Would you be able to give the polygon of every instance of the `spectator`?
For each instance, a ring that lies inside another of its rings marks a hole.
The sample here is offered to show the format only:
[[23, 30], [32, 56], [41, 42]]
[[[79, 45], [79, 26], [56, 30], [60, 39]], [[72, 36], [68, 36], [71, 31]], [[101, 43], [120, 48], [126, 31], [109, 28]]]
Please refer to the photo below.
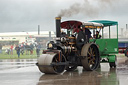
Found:
[[2, 53], [2, 44], [0, 44], [0, 53]]
[[22, 55], [24, 54], [24, 50], [25, 48], [24, 43], [22, 43], [20, 49], [21, 47], [21, 51], [20, 51]]
[[10, 52], [10, 49], [8, 47], [5, 51], [5, 54], [6, 52], [9, 56]]
[[19, 59], [20, 56], [20, 47], [17, 45], [15, 48], [16, 51]]
[[30, 50], [30, 46], [26, 43], [25, 47], [26, 51], [26, 55], [28, 55]]
[[37, 56], [38, 58], [40, 56], [40, 52], [41, 46], [39, 42], [36, 46], [36, 50]]
[[33, 49], [34, 47], [32, 43], [30, 45], [30, 52], [31, 56], [33, 53]]
[[11, 45], [10, 50], [11, 55], [13, 55], [13, 45]]

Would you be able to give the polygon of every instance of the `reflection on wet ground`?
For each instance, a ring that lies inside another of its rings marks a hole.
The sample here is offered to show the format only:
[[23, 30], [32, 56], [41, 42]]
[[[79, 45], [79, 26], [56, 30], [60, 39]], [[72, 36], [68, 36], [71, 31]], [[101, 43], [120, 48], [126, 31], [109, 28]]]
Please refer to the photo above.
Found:
[[79, 73], [79, 70], [83, 70], [81, 69], [83, 68], [77, 68], [79, 69], [78, 71], [74, 72], [66, 72], [62, 75], [48, 75], [46, 74], [41, 76], [39, 80], [38, 85], [50, 85], [48, 84], [53, 85], [119, 85], [119, 81], [116, 74], [116, 69], [110, 69], [110, 71], [102, 71], [99, 69], [96, 71], [91, 72], [85, 71], [81, 73]]
[[32, 60], [27, 59], [23, 60], [1, 60], [0, 63], [1, 67], [0, 68], [0, 85], [127, 85], [128, 77], [128, 58], [124, 57], [118, 57], [118, 65], [116, 69], [114, 68], [110, 69], [108, 63], [105, 63], [101, 64], [101, 68], [97, 69], [97, 71], [93, 71], [91, 72], [87, 71], [83, 71], [83, 69], [82, 67], [78, 67], [77, 70], [76, 70], [72, 72], [66, 72], [66, 71], [63, 73], [58, 75], [50, 74], [44, 74], [40, 72], [35, 64], [37, 60], [38, 59], [32, 59]]
[[107, 63], [103, 63], [101, 64], [101, 68], [97, 69], [97, 71], [90, 72], [86, 71], [85, 70], [84, 72], [82, 67], [78, 67], [76, 71], [72, 72], [64, 72], [63, 74], [59, 75], [54, 75], [46, 74], [42, 75], [39, 79], [38, 85], [127, 85], [128, 77], [128, 63], [127, 65], [128, 59], [125, 57], [119, 57], [118, 60], [118, 64], [117, 68], [109, 68], [109, 64]]
[[0, 70], [10, 69], [15, 68], [20, 68], [23, 67], [36, 65], [34, 64], [36, 63], [37, 59], [3, 59], [5, 60], [0, 60]]
[[121, 58], [118, 62], [119, 62], [118, 65], [117, 69], [116, 67], [117, 71], [117, 77], [118, 77], [120, 82], [119, 85], [127, 85], [128, 81], [128, 58], [125, 57], [125, 59]]

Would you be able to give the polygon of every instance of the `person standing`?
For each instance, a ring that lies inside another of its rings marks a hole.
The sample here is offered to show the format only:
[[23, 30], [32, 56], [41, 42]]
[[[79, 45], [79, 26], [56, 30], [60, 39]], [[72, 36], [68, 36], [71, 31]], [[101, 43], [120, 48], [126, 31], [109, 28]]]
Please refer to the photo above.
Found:
[[83, 32], [85, 33], [85, 36], [87, 40], [88, 43], [89, 41], [89, 40], [91, 37], [91, 31], [87, 28], [83, 28]]
[[16, 51], [19, 59], [20, 56], [20, 47], [17, 45], [15, 48]]
[[30, 45], [30, 52], [31, 56], [33, 53], [33, 49], [34, 47], [32, 43]]
[[84, 28], [85, 30], [84, 29], [85, 33], [85, 34], [89, 40], [91, 37], [91, 32], [88, 28]]
[[41, 46], [39, 42], [36, 46], [36, 50], [37, 56], [38, 58], [40, 56], [40, 52]]
[[26, 42], [25, 48], [26, 52], [26, 55], [29, 55], [30, 47]]
[[13, 55], [13, 45], [11, 45], [10, 50], [11, 55]]
[[22, 55], [24, 54], [25, 46], [23, 42], [20, 47], [21, 51], [20, 51]]
[[0, 53], [2, 53], [2, 44], [0, 44]]

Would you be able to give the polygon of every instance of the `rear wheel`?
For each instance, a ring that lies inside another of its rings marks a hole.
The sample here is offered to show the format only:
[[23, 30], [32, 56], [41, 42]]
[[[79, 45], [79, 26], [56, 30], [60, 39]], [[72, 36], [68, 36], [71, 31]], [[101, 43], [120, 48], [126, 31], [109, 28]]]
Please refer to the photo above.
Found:
[[111, 68], [116, 68], [117, 64], [117, 57], [115, 55], [115, 62], [109, 62], [110, 69]]
[[98, 68], [100, 63], [100, 59], [98, 47], [94, 44], [85, 44], [82, 49], [81, 54], [81, 55], [85, 57], [81, 59], [82, 64], [85, 70], [91, 71], [97, 69]]
[[114, 67], [115, 68], [116, 66], [115, 62], [110, 62], [109, 64], [110, 68]]

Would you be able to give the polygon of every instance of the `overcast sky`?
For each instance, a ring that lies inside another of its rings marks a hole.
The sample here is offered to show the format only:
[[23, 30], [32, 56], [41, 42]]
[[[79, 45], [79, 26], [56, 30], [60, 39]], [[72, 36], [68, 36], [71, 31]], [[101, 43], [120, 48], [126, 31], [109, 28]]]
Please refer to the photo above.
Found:
[[126, 24], [128, 24], [128, 0], [0, 0], [0, 32], [11, 32], [32, 31], [37, 31], [38, 27], [39, 24], [41, 30], [55, 31], [55, 17], [60, 16], [62, 16], [62, 21], [71, 20], [88, 21], [93, 20], [97, 20], [101, 19], [106, 20], [111, 20], [118, 21], [119, 23], [119, 28], [126, 28]]

